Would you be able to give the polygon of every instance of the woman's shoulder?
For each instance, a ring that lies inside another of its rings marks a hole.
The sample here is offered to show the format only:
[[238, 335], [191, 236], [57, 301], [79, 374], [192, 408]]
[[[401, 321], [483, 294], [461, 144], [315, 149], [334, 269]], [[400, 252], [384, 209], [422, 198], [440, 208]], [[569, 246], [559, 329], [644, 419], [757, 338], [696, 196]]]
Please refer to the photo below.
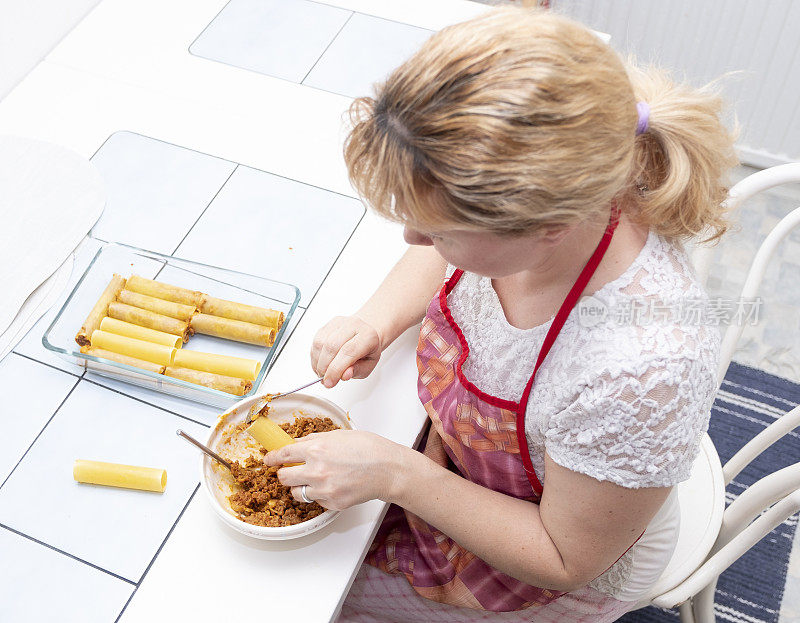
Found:
[[597, 307], [591, 315], [578, 306], [574, 324], [565, 327], [565, 339], [556, 342], [561, 364], [544, 371], [543, 381], [552, 374], [571, 381], [562, 385], [561, 409], [551, 415], [544, 427], [547, 450], [556, 462], [574, 470], [628, 487], [670, 486], [687, 478], [701, 433], [705, 431], [715, 391], [720, 339], [720, 331], [701, 314], [692, 314], [693, 308], [706, 306], [708, 299], [681, 246], [651, 234], [648, 253], [640, 256], [630, 271], [581, 303]]
[[695, 272], [684, 246], [679, 240], [669, 239], [658, 234], [651, 229], [648, 233], [645, 245], [629, 267], [621, 276], [601, 287], [593, 296], [615, 300], [625, 300], [636, 299], [668, 302], [689, 297], [706, 299], [707, 295]]
[[596, 370], [596, 360], [603, 360], [614, 365], [626, 361], [631, 371], [646, 369], [648, 362], [656, 360], [703, 360], [715, 368], [720, 339], [718, 324], [709, 312], [713, 305], [699, 280], [683, 247], [679, 242], [668, 240], [651, 231], [646, 244], [639, 256], [624, 274], [592, 294], [581, 299], [573, 312], [573, 337], [569, 343], [584, 350], [584, 360], [592, 363], [588, 368]]

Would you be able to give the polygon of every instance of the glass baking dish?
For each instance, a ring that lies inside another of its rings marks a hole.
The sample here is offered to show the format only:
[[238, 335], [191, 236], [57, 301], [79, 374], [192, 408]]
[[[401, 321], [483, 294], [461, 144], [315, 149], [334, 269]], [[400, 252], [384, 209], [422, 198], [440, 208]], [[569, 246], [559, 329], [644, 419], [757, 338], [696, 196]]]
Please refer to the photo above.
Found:
[[[158, 391], [218, 407], [227, 407], [243, 398], [256, 394], [275, 357], [288, 337], [286, 332], [300, 299], [300, 289], [287, 283], [194, 262], [118, 243], [98, 241], [100, 248], [42, 337], [43, 346], [70, 361], [102, 375]], [[114, 272], [127, 278], [135, 274], [206, 293], [215, 297], [283, 311], [286, 316], [272, 347], [257, 346], [199, 334], [193, 335], [183, 347], [187, 349], [257, 359], [262, 364], [251, 391], [243, 396], [236, 396], [217, 390], [82, 353], [74, 338], [89, 313], [110, 281]]]

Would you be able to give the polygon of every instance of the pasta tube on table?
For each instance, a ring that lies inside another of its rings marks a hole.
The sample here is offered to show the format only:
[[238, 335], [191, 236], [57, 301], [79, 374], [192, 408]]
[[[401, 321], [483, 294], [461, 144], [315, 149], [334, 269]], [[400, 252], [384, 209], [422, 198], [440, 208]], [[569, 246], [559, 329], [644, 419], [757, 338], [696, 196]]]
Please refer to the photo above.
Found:
[[249, 359], [182, 349], [176, 350], [172, 365], [180, 367], [249, 380], [255, 380], [261, 366], [261, 362]]
[[167, 475], [166, 470], [162, 469], [78, 459], [74, 461], [73, 476], [76, 482], [158, 492], [164, 492], [167, 482]]
[[274, 343], [276, 332], [274, 328], [247, 322], [198, 313], [193, 316], [190, 323], [191, 328], [194, 333], [210, 335], [236, 341], [270, 347]]
[[127, 280], [126, 288], [131, 291], [170, 301], [198, 307], [203, 296], [202, 292], [192, 290], [141, 277], [142, 276], [134, 275]]
[[163, 366], [172, 365], [177, 349], [167, 346], [114, 334], [99, 329], [94, 331], [91, 337], [92, 345], [99, 348], [138, 359], [142, 359]]
[[118, 293], [125, 287], [126, 281], [123, 277], [115, 273], [110, 282], [94, 306], [81, 327], [75, 338], [76, 342], [81, 346], [86, 346], [90, 345], [90, 337], [93, 331], [98, 328], [102, 319], [107, 313], [107, 309], [110, 303], [114, 301]]
[[91, 346], [85, 346], [81, 348], [81, 353], [88, 354], [100, 358], [118, 362], [153, 372], [159, 374], [164, 374], [165, 366], [141, 359], [122, 354]]
[[173, 347], [174, 348], [181, 348], [183, 344], [181, 336], [151, 329], [106, 316], [100, 323], [100, 329], [115, 334]]
[[125, 289], [122, 289], [117, 297], [118, 301], [126, 304], [184, 321], [188, 321], [195, 312], [197, 308], [193, 305], [187, 305], [154, 297]]
[[111, 302], [108, 307], [108, 315], [115, 319], [135, 324], [159, 331], [181, 336], [184, 342], [188, 341], [190, 332], [189, 323], [144, 309], [118, 302]]
[[163, 371], [166, 376], [179, 379], [239, 396], [243, 395], [252, 389], [252, 381], [230, 376], [186, 368], [169, 366]]
[[284, 313], [280, 311], [239, 303], [204, 295], [200, 304], [200, 311], [205, 314], [237, 320], [261, 325], [274, 328], [276, 330], [280, 329], [285, 317]]

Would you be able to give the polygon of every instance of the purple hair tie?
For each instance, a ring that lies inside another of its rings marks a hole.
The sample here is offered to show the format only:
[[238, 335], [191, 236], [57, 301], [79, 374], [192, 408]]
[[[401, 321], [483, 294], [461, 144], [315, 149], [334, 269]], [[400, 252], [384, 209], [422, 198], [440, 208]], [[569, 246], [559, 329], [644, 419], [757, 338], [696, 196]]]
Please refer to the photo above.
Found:
[[646, 132], [648, 128], [650, 109], [649, 105], [643, 101], [639, 101], [636, 105], [638, 116], [638, 121], [636, 129], [636, 134], [637, 136]]

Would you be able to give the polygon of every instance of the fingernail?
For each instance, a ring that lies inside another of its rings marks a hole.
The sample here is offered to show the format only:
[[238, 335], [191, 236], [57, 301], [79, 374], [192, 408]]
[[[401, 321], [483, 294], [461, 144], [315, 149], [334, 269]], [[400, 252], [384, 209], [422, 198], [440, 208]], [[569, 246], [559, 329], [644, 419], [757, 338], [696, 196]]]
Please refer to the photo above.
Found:
[[331, 388], [333, 385], [332, 381], [327, 379], [326, 379], [321, 383], [327, 388]]

